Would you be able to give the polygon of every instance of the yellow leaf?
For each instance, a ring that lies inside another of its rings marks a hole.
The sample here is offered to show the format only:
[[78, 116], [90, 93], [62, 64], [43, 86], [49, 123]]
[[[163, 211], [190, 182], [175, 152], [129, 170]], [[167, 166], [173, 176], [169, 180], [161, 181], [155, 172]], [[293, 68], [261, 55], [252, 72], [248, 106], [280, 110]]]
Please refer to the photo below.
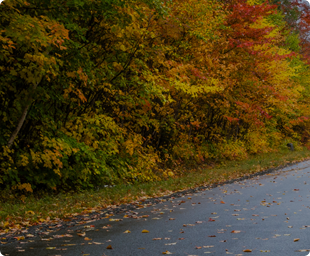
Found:
[[126, 51], [126, 47], [123, 45], [121, 45], [120, 48], [122, 51]]
[[122, 219], [109, 219], [109, 221], [116, 221], [114, 222], [122, 221]]
[[142, 229], [142, 233], [149, 233], [149, 231], [144, 229], [143, 231]]
[[166, 251], [161, 254], [173, 254], [171, 252], [167, 251]]
[[131, 231], [127, 230], [122, 233], [131, 233]]

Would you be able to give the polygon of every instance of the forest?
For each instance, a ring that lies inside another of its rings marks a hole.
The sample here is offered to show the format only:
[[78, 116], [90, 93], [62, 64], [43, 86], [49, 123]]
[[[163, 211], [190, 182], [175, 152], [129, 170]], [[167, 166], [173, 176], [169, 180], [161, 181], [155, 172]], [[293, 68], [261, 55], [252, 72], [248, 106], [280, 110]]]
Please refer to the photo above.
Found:
[[296, 148], [305, 146], [310, 148], [310, 33], [310, 6], [308, 2], [280, 0], [6, 0], [0, 4], [0, 188], [28, 193], [40, 190], [76, 190], [108, 185], [149, 182], [184, 175], [188, 167], [212, 163], [223, 160], [241, 160], [253, 155], [276, 151], [292, 142]]

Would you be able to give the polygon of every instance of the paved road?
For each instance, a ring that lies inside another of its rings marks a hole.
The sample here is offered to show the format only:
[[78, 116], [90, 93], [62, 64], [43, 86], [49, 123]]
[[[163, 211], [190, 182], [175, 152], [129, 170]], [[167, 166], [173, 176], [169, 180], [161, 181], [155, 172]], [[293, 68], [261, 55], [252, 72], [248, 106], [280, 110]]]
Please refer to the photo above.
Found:
[[310, 254], [310, 160], [266, 175], [192, 194], [186, 195], [180, 198], [172, 198], [164, 202], [150, 206], [141, 204], [141, 208], [121, 215], [117, 215], [50, 234], [43, 238], [35, 238], [0, 246], [2, 254], [10, 256], [27, 256], [31, 255], [42, 256], [77, 256], [81, 255], [100, 256], [132, 256], [173, 254], [178, 255], [277, 255], [281, 256], [306, 255]]

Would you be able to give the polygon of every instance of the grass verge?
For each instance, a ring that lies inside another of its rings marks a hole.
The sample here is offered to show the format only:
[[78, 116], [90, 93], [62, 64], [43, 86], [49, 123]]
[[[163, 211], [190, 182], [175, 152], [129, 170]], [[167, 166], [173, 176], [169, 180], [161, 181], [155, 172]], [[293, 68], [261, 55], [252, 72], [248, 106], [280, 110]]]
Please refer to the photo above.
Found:
[[69, 193], [54, 195], [44, 195], [39, 198], [32, 194], [23, 200], [13, 198], [9, 198], [1, 202], [0, 207], [0, 235], [11, 231], [15, 231], [21, 228], [40, 223], [55, 221], [79, 214], [89, 212], [107, 207], [111, 205], [118, 205], [148, 198], [166, 195], [178, 191], [205, 185], [210, 185], [238, 178], [271, 168], [278, 167], [286, 164], [305, 160], [310, 158], [310, 151], [305, 148], [303, 150], [297, 151], [282, 150], [282, 151], [254, 156], [242, 161], [226, 161], [212, 167], [208, 166], [200, 166], [194, 170], [189, 170], [181, 177], [176, 177], [161, 181], [143, 184], [127, 185], [119, 185], [114, 187], [76, 193]]

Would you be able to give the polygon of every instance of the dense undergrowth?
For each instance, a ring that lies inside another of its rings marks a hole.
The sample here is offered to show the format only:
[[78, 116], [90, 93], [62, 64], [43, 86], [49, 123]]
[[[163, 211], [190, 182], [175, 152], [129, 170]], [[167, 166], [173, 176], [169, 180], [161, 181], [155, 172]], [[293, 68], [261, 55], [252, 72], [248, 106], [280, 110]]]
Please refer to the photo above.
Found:
[[0, 6], [0, 184], [2, 191], [17, 191], [24, 194], [43, 191], [78, 190], [103, 186], [151, 182], [164, 180], [170, 177], [180, 177], [195, 166], [230, 160], [238, 161], [285, 148], [287, 143], [293, 143], [298, 151], [303, 146], [308, 146], [309, 130], [310, 71], [307, 56], [307, 8], [299, 9], [293, 3], [281, 2], [273, 3], [260, 0], [177, 0], [173, 1], [145, 0], [124, 1], [120, 0], [66, 0], [62, 1], [42, 0], [5, 0]]
[[131, 184], [121, 184], [111, 187], [98, 187], [94, 189], [88, 189], [80, 191], [67, 191], [63, 192], [59, 191], [34, 193], [28, 193], [27, 197], [24, 196], [20, 197], [20, 193], [7, 190], [0, 194], [0, 236], [4, 234], [18, 232], [22, 229], [30, 226], [42, 224], [55, 223], [59, 224], [61, 220], [67, 221], [79, 215], [87, 215], [91, 213], [106, 211], [110, 212], [114, 209], [124, 204], [137, 205], [141, 204], [146, 199], [155, 197], [168, 196], [175, 192], [182, 191], [199, 187], [208, 187], [226, 182], [230, 182], [235, 179], [246, 178], [253, 174], [258, 174], [273, 171], [278, 167], [306, 160], [310, 158], [310, 151], [305, 148], [293, 152], [284, 147], [276, 152], [262, 154], [243, 160], [227, 160], [220, 163], [213, 163], [213, 165], [201, 165], [191, 169], [187, 168], [182, 176], [176, 177], [176, 176], [152, 182]]

